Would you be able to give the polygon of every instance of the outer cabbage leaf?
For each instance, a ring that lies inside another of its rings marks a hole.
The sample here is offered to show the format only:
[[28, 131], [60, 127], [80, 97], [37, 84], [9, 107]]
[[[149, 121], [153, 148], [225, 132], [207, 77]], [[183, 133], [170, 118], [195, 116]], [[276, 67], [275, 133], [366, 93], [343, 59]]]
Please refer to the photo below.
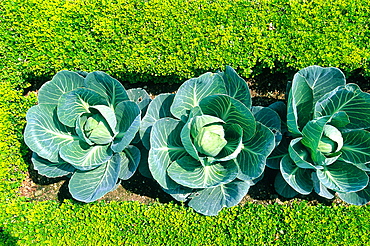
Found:
[[268, 128], [261, 124], [257, 123], [256, 131], [254, 136], [250, 139], [243, 139], [243, 147], [237, 158], [233, 160], [236, 162], [239, 168], [239, 172], [238, 177], [239, 179], [247, 181], [255, 179], [262, 175], [265, 168], [267, 158], [271, 153], [275, 146], [274, 141], [274, 136], [272, 132]]
[[56, 109], [54, 106], [44, 105], [36, 105], [29, 109], [26, 116], [27, 124], [25, 129], [24, 138], [25, 142], [30, 149], [35, 152], [41, 157], [55, 163], [59, 162], [59, 151], [62, 146], [68, 145], [78, 138], [75, 134], [72, 128], [67, 127], [60, 123], [58, 119]]
[[109, 106], [116, 107], [118, 103], [123, 102], [121, 101], [130, 100], [125, 89], [119, 81], [113, 78], [107, 74], [103, 72], [99, 71], [94, 71], [96, 72], [89, 73], [86, 77], [84, 81], [85, 86], [90, 89], [98, 93], [108, 101]]
[[321, 183], [317, 176], [316, 172], [312, 172], [312, 178], [314, 186], [314, 189], [317, 194], [322, 197], [329, 199], [333, 199], [334, 197], [334, 192], [330, 192], [330, 190], [325, 186]]
[[330, 165], [326, 166], [322, 169], [317, 169], [317, 176], [321, 183], [330, 189], [339, 192], [355, 192], [364, 189], [368, 185], [369, 179], [368, 175], [360, 169], [353, 165], [339, 160]]
[[225, 85], [227, 91], [227, 95], [228, 95], [240, 101], [244, 104], [245, 104], [247, 108], [251, 108], [252, 103], [250, 91], [247, 84], [245, 80], [240, 77], [232, 67], [228, 66], [226, 66], [226, 68], [224, 72], [219, 72], [219, 73], [222, 77], [224, 79]]
[[206, 73], [197, 78], [193, 78], [187, 81], [181, 85], [178, 91], [175, 96], [173, 103], [170, 109], [171, 113], [177, 118], [183, 120], [185, 117], [185, 122], [191, 109], [199, 105], [199, 102], [204, 98], [210, 95], [221, 94], [225, 94], [227, 93], [224, 82], [222, 78], [219, 74], [210, 73]]
[[87, 171], [83, 171], [77, 170], [72, 176], [69, 183], [69, 189], [72, 197], [80, 201], [87, 202], [91, 202], [96, 200], [102, 197], [116, 187], [116, 185], [120, 171], [121, 163], [121, 158], [119, 154], [115, 154], [111, 159], [103, 164], [97, 168], [93, 170]]
[[145, 147], [145, 148], [150, 149], [150, 134], [153, 124], [158, 120], [162, 118], [168, 117], [172, 117], [170, 110], [171, 105], [172, 105], [175, 94], [165, 93], [166, 94], [161, 94], [154, 98], [149, 105], [146, 113], [141, 122], [140, 128], [139, 131], [141, 139], [142, 142]]
[[136, 103], [139, 107], [142, 113], [142, 115], [146, 115], [144, 114], [146, 113], [149, 103], [150, 105], [151, 99], [148, 93], [144, 89], [140, 88], [134, 88], [126, 91], [129, 98], [129, 100], [130, 100]]
[[205, 215], [213, 216], [217, 215], [220, 210], [224, 207], [229, 207], [237, 205], [248, 192], [251, 183], [239, 180], [236, 180], [227, 184], [221, 185], [211, 188], [203, 189], [198, 191], [192, 195], [188, 205], [198, 212]]
[[338, 196], [344, 201], [351, 204], [356, 205], [364, 205], [370, 202], [370, 184], [363, 189], [359, 191], [355, 192], [350, 192], [346, 193], [338, 192]]
[[272, 109], [268, 107], [255, 106], [253, 107], [252, 108], [252, 112], [256, 120], [257, 121], [261, 123], [267, 127], [274, 133], [275, 137], [275, 141], [276, 145], [278, 145], [282, 139], [281, 120], [277, 112]]
[[313, 189], [313, 182], [311, 178], [311, 176], [312, 170], [308, 169], [303, 169], [297, 166], [289, 156], [285, 156], [281, 161], [280, 168], [282, 176], [287, 183], [295, 190], [301, 194], [302, 194], [306, 195], [311, 193]]
[[292, 198], [299, 194], [298, 192], [289, 185], [283, 177], [280, 171], [275, 178], [274, 185], [274, 187], [277, 192], [277, 193], [286, 198]]
[[288, 149], [289, 155], [293, 162], [300, 168], [310, 169], [314, 169], [318, 167], [314, 165], [313, 165], [310, 157], [310, 153], [306, 148], [301, 142], [302, 138], [296, 138], [291, 141]]
[[167, 170], [170, 177], [177, 183], [186, 187], [193, 188], [207, 188], [214, 187], [219, 185], [228, 183], [235, 179], [238, 173], [238, 168], [236, 164], [232, 161], [224, 162], [215, 162], [211, 164], [207, 165], [203, 165], [197, 160], [196, 160], [190, 156], [185, 156], [175, 161], [169, 166]]
[[149, 168], [152, 174], [154, 179], [165, 189], [175, 189], [180, 185], [176, 183], [168, 176], [167, 171], [168, 166], [174, 161], [178, 159], [187, 154], [187, 153], [181, 142], [180, 136], [181, 130], [185, 124], [178, 120], [170, 118], [163, 118], [154, 123], [151, 134], [151, 148], [149, 151], [149, 156], [148, 160], [149, 164]]
[[64, 94], [70, 91], [79, 87], [83, 87], [84, 83], [84, 78], [78, 74], [74, 72], [68, 71], [59, 71], [52, 79], [52, 80], [43, 84], [38, 92], [38, 104], [46, 104], [52, 106], [57, 106], [60, 97]]
[[123, 151], [118, 153], [120, 155], [121, 159], [120, 169], [119, 178], [122, 180], [126, 180], [132, 177], [138, 167], [140, 162], [141, 156], [140, 150], [136, 147], [132, 145], [128, 145]]
[[289, 130], [295, 137], [299, 137], [301, 135], [301, 131], [308, 121], [312, 119], [314, 105], [323, 95], [333, 90], [337, 87], [345, 84], [345, 76], [338, 68], [324, 68], [317, 66], [311, 66], [301, 70], [294, 76], [291, 89], [289, 93], [287, 121]]
[[340, 159], [346, 162], [351, 163], [362, 169], [365, 169], [365, 171], [370, 171], [370, 132], [363, 130], [358, 130], [354, 131], [348, 132], [342, 134], [344, 144], [341, 150], [342, 154], [341, 153]]
[[101, 165], [106, 162], [112, 157], [113, 153], [109, 147], [109, 145], [97, 145], [91, 146], [79, 140], [77, 140], [67, 145], [62, 146], [60, 150], [60, 157], [65, 161], [71, 164], [77, 169], [84, 171], [91, 170]]
[[315, 105], [315, 117], [318, 117], [328, 115], [333, 115], [339, 112], [345, 112], [348, 117], [349, 124], [344, 125], [346, 130], [363, 129], [369, 128], [370, 124], [370, 94], [361, 91], [357, 84], [347, 84], [347, 85], [339, 87], [323, 96]]
[[40, 157], [34, 152], [32, 153], [32, 157], [31, 159], [35, 170], [37, 170], [40, 175], [46, 176], [51, 178], [62, 177], [71, 174], [76, 170], [73, 166], [68, 163], [61, 160], [57, 163], [53, 163], [47, 160]]

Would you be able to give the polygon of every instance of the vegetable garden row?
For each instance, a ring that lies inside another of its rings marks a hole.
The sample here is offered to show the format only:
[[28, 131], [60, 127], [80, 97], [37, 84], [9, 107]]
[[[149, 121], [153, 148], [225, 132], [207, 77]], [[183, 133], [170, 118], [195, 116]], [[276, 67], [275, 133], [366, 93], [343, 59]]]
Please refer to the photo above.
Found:
[[50, 177], [70, 176], [69, 191], [75, 199], [85, 202], [95, 201], [117, 187], [119, 180], [129, 179], [141, 164], [142, 175], [154, 178], [166, 192], [179, 201], [184, 201], [197, 212], [206, 215], [217, 215], [222, 208], [237, 205], [248, 192], [249, 188], [262, 178], [266, 166], [280, 171], [275, 180], [275, 188], [280, 195], [290, 198], [298, 194], [306, 195], [314, 192], [323, 197], [331, 199], [336, 195], [349, 204], [362, 205], [370, 201], [369, 173], [370, 147], [370, 94], [364, 92], [355, 84], [346, 84], [345, 76], [339, 69], [311, 66], [299, 71], [288, 86], [287, 105], [283, 102], [276, 102], [267, 107], [253, 106], [248, 84], [228, 65], [224, 71], [213, 73], [209, 72], [184, 82], [175, 94], [163, 93], [151, 100], [145, 90], [139, 88], [126, 91], [120, 82], [103, 72], [86, 73], [82, 72], [61, 71], [41, 87], [38, 93], [38, 104], [28, 111], [24, 141], [33, 152], [32, 159], [35, 168], [40, 174]]

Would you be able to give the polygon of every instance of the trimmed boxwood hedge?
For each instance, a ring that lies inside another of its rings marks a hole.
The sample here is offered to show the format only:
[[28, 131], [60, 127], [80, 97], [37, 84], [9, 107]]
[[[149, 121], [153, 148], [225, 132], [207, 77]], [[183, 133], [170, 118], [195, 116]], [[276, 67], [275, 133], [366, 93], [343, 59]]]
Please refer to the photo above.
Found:
[[369, 31], [368, 20], [370, 9], [366, 1], [324, 1], [320, 0], [310, 1], [287, 0], [223, 1], [198, 0], [192, 1], [158, 0], [141, 1], [137, 0], [52, 0], [48, 1], [30, 0], [5, 0], [0, 7], [0, 245], [157, 245], [161, 244], [176, 245], [247, 245], [295, 245], [299, 244], [322, 245], [368, 245], [370, 208], [365, 206], [323, 205], [311, 206], [305, 202], [296, 202], [291, 205], [259, 205], [249, 204], [222, 210], [217, 217], [204, 217], [183, 206], [157, 203], [146, 205], [135, 202], [97, 202], [85, 205], [67, 200], [61, 203], [55, 201], [35, 202], [20, 196], [18, 190], [26, 176], [29, 163], [29, 152], [22, 140], [26, 111], [37, 102], [34, 94], [23, 95], [25, 88], [31, 85], [35, 88], [61, 69], [93, 71], [102, 69], [123, 82], [178, 82], [206, 71], [212, 71], [225, 65], [236, 67], [243, 76], [258, 75], [268, 68], [276, 72], [286, 72], [314, 64], [325, 66], [337, 66], [349, 74], [360, 71], [369, 76]]
[[335, 66], [349, 74], [355, 70], [368, 76], [370, 72], [370, 45], [368, 41], [370, 34], [369, 24], [370, 8], [366, 0], [339, 0], [335, 1], [317, 0], [308, 1], [296, 0], [200, 0], [193, 1], [175, 0], [51, 0], [47, 1], [29, 0], [3, 1], [0, 11], [0, 54], [2, 58], [0, 73], [19, 72], [21, 78], [17, 83], [27, 86], [53, 74], [62, 69], [91, 71], [102, 70], [124, 82], [155, 82], [172, 83], [229, 65], [237, 69], [239, 74], [246, 77], [262, 73], [266, 68], [279, 73], [300, 69], [314, 64], [324, 66]]

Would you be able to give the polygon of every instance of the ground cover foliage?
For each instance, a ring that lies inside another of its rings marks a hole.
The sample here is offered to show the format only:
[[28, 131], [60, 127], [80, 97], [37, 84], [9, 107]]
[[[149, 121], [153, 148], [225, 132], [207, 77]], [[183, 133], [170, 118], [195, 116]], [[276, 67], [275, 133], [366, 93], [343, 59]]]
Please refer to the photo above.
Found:
[[[369, 219], [370, 211], [368, 207], [325, 205], [311, 206], [304, 202], [284, 204], [262, 205], [249, 204], [224, 210], [216, 217], [203, 217], [180, 205], [155, 203], [149, 206], [134, 202], [101, 202], [85, 205], [66, 200], [64, 204], [56, 201], [33, 202], [19, 195], [19, 188], [27, 176], [29, 163], [29, 151], [22, 142], [26, 111], [36, 103], [36, 96], [23, 89], [30, 86], [36, 89], [58, 71], [63, 69], [92, 71], [104, 70], [126, 84], [134, 82], [180, 82], [187, 78], [228, 65], [235, 67], [244, 76], [260, 74], [266, 87], [259, 87], [259, 91], [286, 87], [266, 78], [266, 70], [282, 76], [285, 83], [289, 75], [284, 74], [312, 64], [337, 66], [353, 78], [358, 77], [363, 79], [369, 64], [369, 49], [366, 41], [369, 31], [366, 21], [369, 15], [369, 7], [361, 1], [339, 1], [335, 3], [324, 1], [271, 1], [230, 2], [224, 1], [191, 1], [178, 3], [184, 8], [175, 8], [171, 1], [91, 1], [87, 4], [80, 1], [6, 1], [0, 8], [0, 27], [2, 34], [0, 40], [1, 65], [0, 130], [0, 242], [6, 245], [29, 245], [36, 244], [63, 245], [75, 243], [104, 245], [115, 244], [187, 244], [195, 242], [201, 245], [215, 245], [266, 244], [295, 245], [299, 243], [361, 245], [368, 244]], [[183, 26], [184, 15], [188, 16], [189, 22]], [[160, 6], [170, 11], [157, 11]], [[198, 27], [199, 22], [209, 28]], [[171, 40], [172, 34], [179, 35]], [[244, 14], [248, 8], [250, 15]]]

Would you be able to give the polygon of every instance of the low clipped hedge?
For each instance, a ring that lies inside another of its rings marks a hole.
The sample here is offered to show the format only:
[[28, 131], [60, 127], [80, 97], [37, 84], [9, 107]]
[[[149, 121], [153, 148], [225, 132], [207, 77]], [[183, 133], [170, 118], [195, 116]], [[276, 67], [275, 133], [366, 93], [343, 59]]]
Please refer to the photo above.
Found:
[[137, 202], [126, 202], [98, 203], [83, 205], [66, 202], [62, 204], [52, 202], [24, 203], [11, 207], [0, 206], [1, 210], [8, 213], [8, 217], [3, 224], [6, 229], [2, 232], [8, 246], [16, 242], [20, 245], [302, 245], [368, 245], [369, 218], [370, 208], [336, 206], [332, 207], [320, 206], [310, 206], [306, 203], [295, 203], [291, 206], [284, 206], [275, 204], [266, 206], [249, 204], [224, 210], [216, 217], [208, 217], [197, 214], [190, 209], [172, 204], [161, 204], [143, 205]]
[[256, 1], [244, 0], [218, 0], [214, 1], [204, 0], [188, 1], [166, 0], [94, 0], [90, 1], [80, 0], [69, 1], [53, 0], [48, 1], [26, 0], [4, 1], [0, 10], [0, 52], [2, 59], [0, 74], [20, 72], [20, 80], [16, 82], [23, 87], [41, 81], [62, 69], [91, 71], [103, 70], [122, 81], [133, 83], [150, 81], [168, 83], [179, 82], [186, 78], [194, 77], [205, 71], [214, 71], [227, 65], [237, 68], [239, 74], [246, 77], [258, 75], [267, 69], [281, 73], [297, 70], [310, 65], [335, 66], [349, 74], [355, 70], [368, 76], [370, 72], [370, 48], [368, 40], [370, 33], [368, 26], [370, 7], [365, 0], [339, 1], [260, 0]]
[[123, 82], [178, 82], [206, 71], [213, 71], [225, 65], [232, 65], [245, 77], [261, 74], [267, 67], [278, 73], [294, 70], [313, 64], [325, 66], [337, 66], [349, 74], [360, 71], [369, 76], [369, 30], [366, 25], [369, 16], [370, 8], [365, 1], [263, 1], [210, 1], [202, 0], [190, 1], [152, 0], [148, 1], [104, 0], [85, 1], [81, 0], [67, 1], [5, 0], [0, 8], [0, 239], [0, 245], [179, 245], [267, 245], [294, 245], [301, 244], [322, 245], [368, 245], [370, 208], [366, 206], [323, 205], [311, 206], [306, 202], [296, 202], [291, 205], [284, 204], [262, 205], [249, 204], [222, 210], [218, 216], [212, 217], [201, 216], [185, 206], [156, 203], [147, 206], [136, 202], [95, 202], [91, 204], [82, 204], [67, 200], [61, 203], [55, 201], [33, 202], [18, 193], [29, 167], [29, 152], [22, 140], [26, 111], [37, 102], [34, 94], [23, 95], [25, 88], [31, 85], [35, 88], [61, 69], [93, 71], [102, 69]]

